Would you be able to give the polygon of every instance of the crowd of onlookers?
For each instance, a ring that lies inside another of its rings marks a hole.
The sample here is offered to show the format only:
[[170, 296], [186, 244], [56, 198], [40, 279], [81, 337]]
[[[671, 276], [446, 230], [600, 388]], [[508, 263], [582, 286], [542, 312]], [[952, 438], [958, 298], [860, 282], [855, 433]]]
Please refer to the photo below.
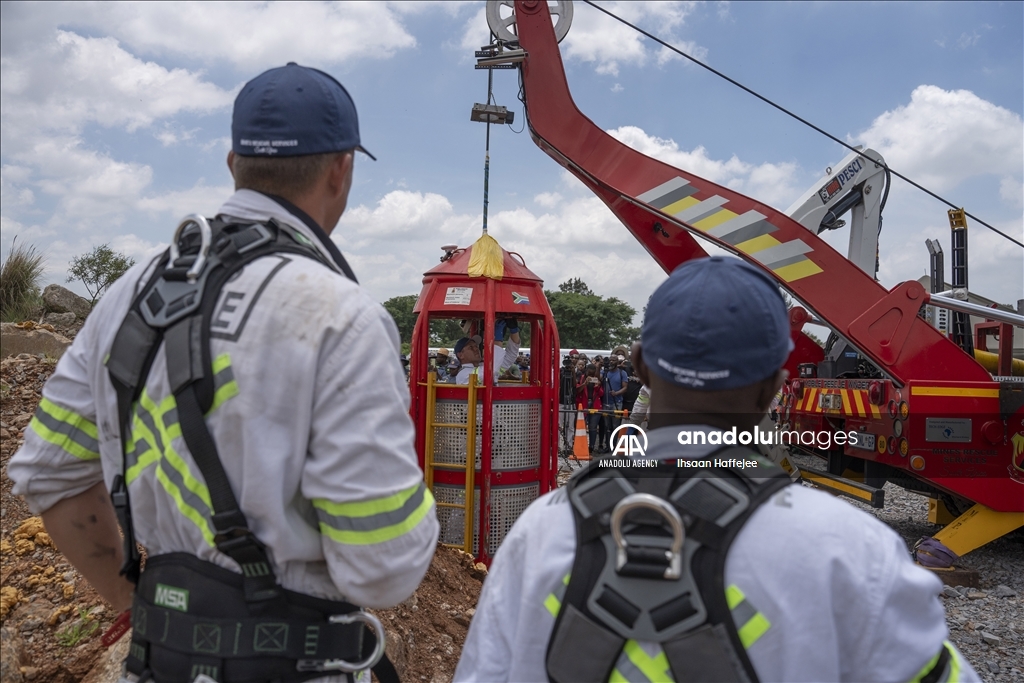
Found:
[[617, 346], [606, 356], [598, 354], [590, 358], [574, 349], [564, 359], [561, 373], [560, 402], [565, 406], [584, 411], [590, 452], [596, 454], [611, 452], [609, 437], [633, 408], [643, 384], [634, 372], [626, 346]]

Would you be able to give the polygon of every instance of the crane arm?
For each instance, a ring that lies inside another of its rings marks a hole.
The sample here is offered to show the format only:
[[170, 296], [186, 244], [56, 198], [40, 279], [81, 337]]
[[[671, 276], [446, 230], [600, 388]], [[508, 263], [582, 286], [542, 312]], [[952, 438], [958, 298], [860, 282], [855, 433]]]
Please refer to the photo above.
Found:
[[842, 335], [852, 342], [885, 373], [903, 385], [911, 378], [920, 379], [956, 376], [963, 380], [990, 381], [989, 373], [916, 315], [925, 299], [923, 288], [913, 280], [888, 291], [808, 229], [778, 210], [731, 190], [637, 152], [605, 133], [577, 108], [570, 94], [546, 1], [516, 0], [515, 9], [519, 43], [527, 54], [521, 66], [528, 122], [533, 139], [541, 148], [596, 193], [667, 272], [683, 262], [707, 254], [692, 236], [697, 234], [761, 268]]

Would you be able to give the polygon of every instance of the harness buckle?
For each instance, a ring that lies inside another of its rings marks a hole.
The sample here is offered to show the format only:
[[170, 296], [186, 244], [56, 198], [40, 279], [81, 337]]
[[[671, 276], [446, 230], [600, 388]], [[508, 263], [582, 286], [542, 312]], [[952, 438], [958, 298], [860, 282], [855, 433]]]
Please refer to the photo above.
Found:
[[373, 668], [382, 658], [385, 652], [386, 640], [384, 629], [380, 621], [373, 615], [361, 610], [347, 614], [333, 615], [328, 618], [329, 623], [336, 624], [351, 624], [357, 622], [362, 622], [372, 628], [376, 636], [376, 644], [372, 653], [363, 661], [353, 663], [340, 659], [315, 660], [309, 659], [299, 659], [295, 668], [299, 671], [311, 671], [320, 672], [339, 671], [347, 673], [353, 673]]
[[[621, 572], [630, 561], [646, 564], [666, 562], [662, 578], [669, 580], [680, 579], [682, 571], [682, 549], [685, 538], [685, 529], [678, 511], [669, 503], [663, 499], [647, 493], [633, 493], [622, 498], [615, 506], [611, 515], [611, 533], [617, 549], [616, 558], [616, 571]], [[622, 523], [627, 514], [637, 509], [646, 509], [658, 513], [669, 523], [673, 536], [669, 550], [661, 548], [631, 547], [622, 532]]]

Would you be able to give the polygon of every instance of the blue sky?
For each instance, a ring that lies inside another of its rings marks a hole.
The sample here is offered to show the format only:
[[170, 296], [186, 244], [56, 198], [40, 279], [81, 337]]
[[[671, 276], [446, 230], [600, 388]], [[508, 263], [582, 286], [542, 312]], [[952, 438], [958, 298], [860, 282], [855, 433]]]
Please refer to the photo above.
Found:
[[[49, 281], [64, 282], [68, 259], [106, 241], [138, 258], [165, 244], [179, 217], [197, 210], [212, 214], [232, 189], [226, 166], [231, 104], [240, 85], [264, 69], [294, 61], [328, 70], [347, 86], [359, 108], [364, 143], [380, 160], [358, 159], [349, 209], [334, 235], [362, 281], [377, 299], [419, 292], [421, 273], [436, 264], [442, 243], [470, 244], [480, 231], [484, 126], [469, 121], [470, 107], [486, 97], [486, 73], [473, 69], [472, 49], [488, 40], [482, 3], [2, 4], [2, 202], [2, 244], [5, 256], [15, 236], [46, 251]], [[1017, 3], [633, 3], [604, 4], [846, 140], [873, 145], [892, 166], [1015, 237], [1022, 238], [1024, 163], [1024, 5]], [[846, 153], [838, 146], [716, 77], [660, 49], [580, 2], [571, 29], [561, 46], [571, 89], [580, 109], [606, 130], [646, 153], [784, 209]], [[571, 277], [582, 277], [601, 295], [621, 297], [640, 309], [664, 275], [602, 204], [536, 147], [522, 128], [515, 73], [495, 72], [495, 99], [520, 114], [514, 126], [492, 130], [491, 229], [502, 246], [520, 252], [550, 288]], [[898, 180], [893, 184], [882, 234], [880, 279], [889, 287], [927, 272], [926, 237], [937, 238], [950, 249], [945, 207]], [[1024, 296], [1024, 251], [975, 224], [971, 230], [971, 290], [1011, 305]], [[847, 234], [841, 230], [827, 239], [845, 253]]]

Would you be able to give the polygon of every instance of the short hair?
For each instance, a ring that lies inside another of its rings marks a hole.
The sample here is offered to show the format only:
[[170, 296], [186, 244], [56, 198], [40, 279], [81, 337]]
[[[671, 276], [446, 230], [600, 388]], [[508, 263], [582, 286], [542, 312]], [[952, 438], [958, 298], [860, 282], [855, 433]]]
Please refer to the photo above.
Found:
[[334, 160], [341, 155], [352, 154], [354, 150], [307, 155], [278, 157], [234, 155], [232, 169], [236, 190], [247, 189], [289, 197], [301, 196], [310, 190], [323, 175]]

